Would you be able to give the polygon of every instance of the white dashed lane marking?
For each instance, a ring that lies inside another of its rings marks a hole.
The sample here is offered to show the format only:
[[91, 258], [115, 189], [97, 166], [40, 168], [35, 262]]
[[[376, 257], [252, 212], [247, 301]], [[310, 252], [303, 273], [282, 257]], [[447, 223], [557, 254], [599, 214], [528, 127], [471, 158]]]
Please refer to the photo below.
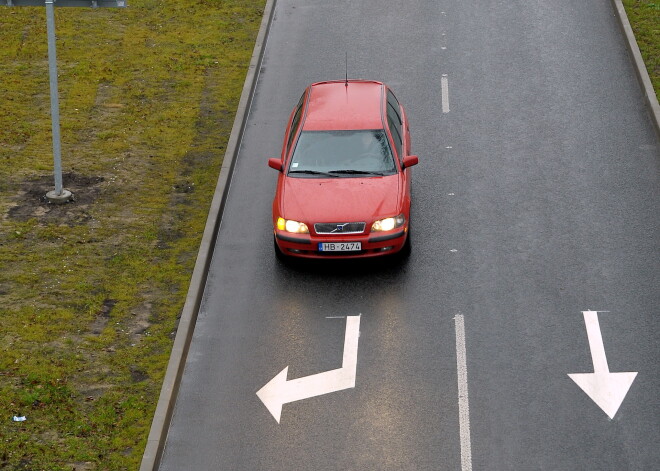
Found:
[[450, 111], [449, 106], [449, 92], [448, 79], [447, 74], [443, 74], [441, 78], [442, 101], [442, 112], [447, 113]]
[[457, 363], [458, 391], [459, 417], [459, 430], [461, 449], [461, 471], [472, 471], [471, 446], [470, 431], [469, 408], [466, 350], [464, 316], [458, 313], [454, 318], [456, 325], [456, 341]]

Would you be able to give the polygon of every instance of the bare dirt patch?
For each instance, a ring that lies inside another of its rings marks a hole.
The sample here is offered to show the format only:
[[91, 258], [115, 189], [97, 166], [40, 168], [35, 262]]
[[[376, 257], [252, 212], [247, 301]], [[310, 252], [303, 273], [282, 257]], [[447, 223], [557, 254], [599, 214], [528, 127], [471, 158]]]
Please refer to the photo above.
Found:
[[53, 175], [41, 176], [24, 181], [15, 196], [10, 198], [11, 204], [5, 217], [14, 220], [23, 222], [34, 218], [43, 223], [56, 223], [70, 225], [79, 225], [87, 222], [93, 218], [88, 212], [91, 205], [96, 201], [102, 190], [101, 185], [106, 179], [99, 176], [87, 176], [74, 173], [67, 173], [62, 176], [65, 188], [73, 193], [74, 197], [72, 202], [60, 205], [49, 203], [45, 196], [47, 192], [53, 189], [54, 185]]
[[100, 335], [103, 331], [107, 324], [110, 318], [110, 314], [112, 310], [116, 303], [116, 300], [106, 299], [103, 304], [101, 310], [97, 315], [95, 319], [90, 328], [90, 332], [94, 335]]

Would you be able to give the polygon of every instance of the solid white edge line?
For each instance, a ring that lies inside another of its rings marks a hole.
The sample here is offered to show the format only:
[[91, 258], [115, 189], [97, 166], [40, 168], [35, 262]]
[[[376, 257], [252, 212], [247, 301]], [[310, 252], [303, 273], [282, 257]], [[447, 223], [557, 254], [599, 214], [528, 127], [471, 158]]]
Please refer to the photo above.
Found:
[[472, 465], [469, 413], [469, 403], [467, 373], [464, 315], [458, 313], [454, 318], [456, 325], [456, 341], [458, 392], [459, 416], [459, 430], [461, 449], [461, 471], [472, 471]]
[[442, 112], [447, 113], [450, 111], [449, 106], [449, 101], [448, 80], [447, 75], [443, 74], [441, 78], [442, 101]]

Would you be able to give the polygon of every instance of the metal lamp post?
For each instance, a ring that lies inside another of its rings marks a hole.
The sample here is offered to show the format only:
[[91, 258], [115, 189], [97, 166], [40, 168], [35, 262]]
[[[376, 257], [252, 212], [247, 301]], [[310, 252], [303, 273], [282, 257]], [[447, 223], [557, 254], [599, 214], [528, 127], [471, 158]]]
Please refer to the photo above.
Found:
[[62, 173], [60, 124], [59, 111], [58, 80], [56, 50], [55, 19], [54, 6], [77, 7], [126, 7], [126, 0], [0, 0], [0, 6], [45, 6], [46, 11], [48, 46], [48, 54], [51, 112], [52, 126], [52, 139], [53, 149], [55, 189], [45, 194], [50, 203], [65, 203], [72, 200], [73, 196], [71, 192], [63, 188]]

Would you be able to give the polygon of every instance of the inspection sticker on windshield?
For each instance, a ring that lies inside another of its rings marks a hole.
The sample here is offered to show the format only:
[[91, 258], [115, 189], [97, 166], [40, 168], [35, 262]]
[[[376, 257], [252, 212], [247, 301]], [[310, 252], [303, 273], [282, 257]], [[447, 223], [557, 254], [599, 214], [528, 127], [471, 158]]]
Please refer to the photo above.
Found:
[[361, 242], [337, 242], [333, 243], [318, 243], [318, 251], [333, 252], [356, 251], [361, 251]]

